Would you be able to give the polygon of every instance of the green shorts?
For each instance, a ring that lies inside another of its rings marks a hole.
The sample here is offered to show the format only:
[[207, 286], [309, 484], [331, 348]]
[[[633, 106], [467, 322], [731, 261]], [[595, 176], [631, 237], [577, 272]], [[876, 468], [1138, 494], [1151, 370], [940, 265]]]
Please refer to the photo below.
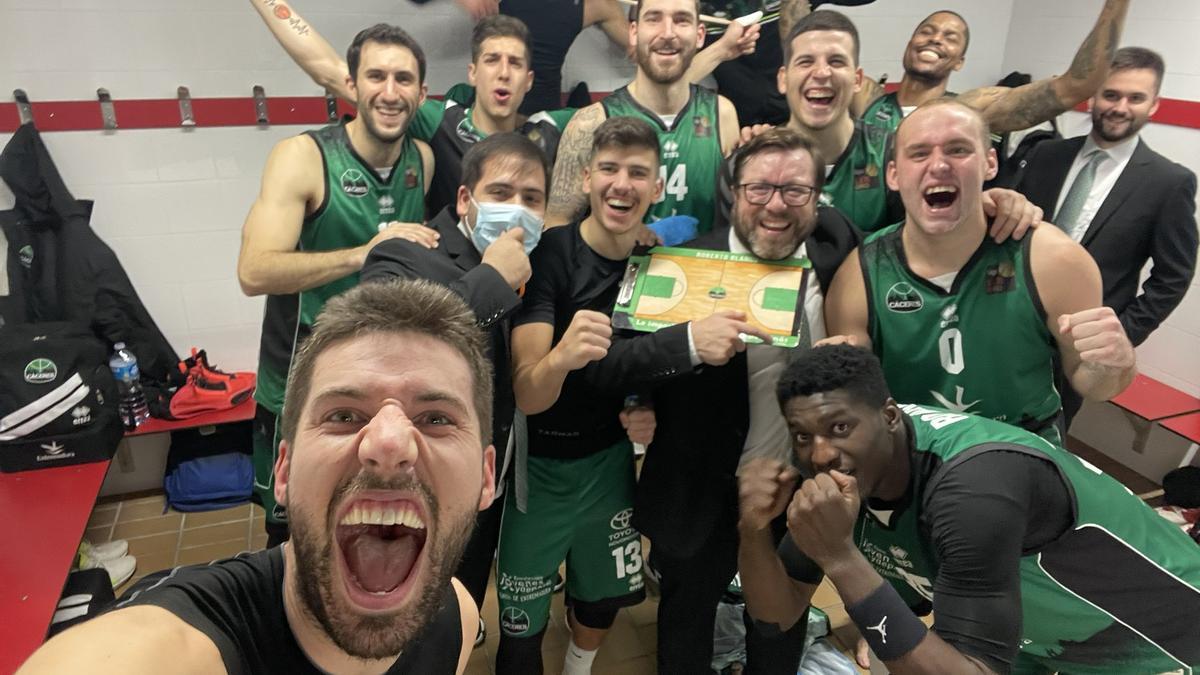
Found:
[[527, 463], [527, 512], [521, 513], [515, 505], [515, 489], [507, 492], [498, 549], [497, 582], [501, 626], [505, 635], [517, 637], [533, 636], [542, 631], [548, 619], [555, 577], [560, 564], [566, 560], [566, 593], [574, 600], [617, 608], [638, 604], [644, 597], [640, 534], [630, 526], [635, 482], [634, 459], [631, 444], [625, 440], [588, 457], [564, 460], [529, 456]]
[[276, 415], [260, 403], [257, 407], [252, 428], [254, 483], [254, 492], [261, 501], [267, 522], [287, 524], [286, 508], [276, 503], [274, 492], [274, 466], [277, 458], [281, 431], [280, 422]]

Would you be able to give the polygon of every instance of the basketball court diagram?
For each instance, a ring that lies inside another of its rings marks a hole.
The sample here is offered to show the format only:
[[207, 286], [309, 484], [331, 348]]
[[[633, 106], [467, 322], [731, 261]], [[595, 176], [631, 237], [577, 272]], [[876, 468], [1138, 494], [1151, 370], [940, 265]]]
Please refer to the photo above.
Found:
[[[750, 255], [729, 252], [667, 247], [655, 247], [646, 255], [630, 257], [612, 317], [614, 327], [650, 332], [686, 321], [701, 319], [725, 308], [745, 312], [748, 322], [771, 335], [775, 346], [792, 347], [798, 346], [802, 304], [812, 265], [806, 258], [764, 262]], [[748, 335], [746, 343], [759, 343], [758, 339]]]

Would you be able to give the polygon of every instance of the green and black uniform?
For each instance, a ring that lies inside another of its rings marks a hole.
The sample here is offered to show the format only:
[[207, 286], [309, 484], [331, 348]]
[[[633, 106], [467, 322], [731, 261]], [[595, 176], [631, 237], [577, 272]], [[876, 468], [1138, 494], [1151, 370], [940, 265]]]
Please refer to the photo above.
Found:
[[[367, 244], [389, 221], [422, 222], [424, 211], [424, 171], [420, 151], [410, 136], [404, 136], [400, 156], [385, 178], [353, 149], [343, 122], [305, 133], [315, 141], [321, 153], [324, 172], [324, 200], [315, 211], [304, 219], [296, 251], [315, 252], [351, 248]], [[282, 508], [276, 506], [273, 493], [273, 466], [279, 439], [276, 418], [282, 410], [288, 373], [295, 347], [309, 334], [313, 322], [327, 300], [357, 284], [359, 275], [355, 273], [293, 295], [268, 295], [264, 314], [255, 397], [259, 405], [254, 426], [255, 491], [261, 497], [269, 522], [283, 522], [287, 518]]]
[[889, 193], [884, 178], [892, 134], [883, 127], [865, 124], [860, 120], [855, 122], [854, 132], [849, 143], [827, 176], [821, 197], [821, 205], [837, 207], [863, 232], [872, 232], [903, 217], [903, 208], [896, 196]]
[[880, 96], [870, 104], [862, 116], [862, 121], [866, 124], [883, 128], [894, 134], [905, 115], [903, 108], [899, 103], [897, 91]]
[[622, 87], [603, 100], [602, 104], [607, 117], [626, 116], [639, 118], [649, 123], [658, 133], [661, 158], [660, 177], [663, 181], [663, 193], [647, 213], [647, 223], [675, 215], [689, 215], [699, 220], [697, 231], [702, 234], [712, 230], [717, 206], [718, 183], [722, 160], [718, 95], [710, 89], [692, 84], [688, 101], [668, 127], [663, 119], [634, 100], [627, 87]]
[[[415, 138], [427, 141], [433, 150], [435, 170], [427, 198], [427, 215], [431, 218], [441, 212], [443, 208], [454, 204], [461, 181], [463, 156], [471, 146], [487, 136], [476, 128], [471, 117], [472, 110], [466, 102], [460, 103], [448, 93], [445, 101], [428, 100], [421, 106], [408, 131]], [[515, 130], [535, 143], [553, 166], [562, 129], [573, 114], [573, 108], [532, 115]], [[459, 89], [455, 95], [460, 98], [466, 93]], [[470, 89], [471, 99], [475, 92]]]
[[[576, 601], [610, 609], [636, 604], [644, 597], [640, 535], [630, 526], [635, 480], [632, 447], [619, 420], [625, 395], [600, 391], [586, 385], [581, 370], [568, 374], [557, 400], [548, 410], [528, 417], [527, 508], [523, 513], [517, 506], [516, 489], [507, 490], [497, 563], [498, 600], [503, 634], [515, 638], [540, 634], [547, 621], [555, 575], [563, 559], [567, 560], [567, 594]], [[585, 309], [611, 314], [626, 261], [603, 258], [583, 242], [579, 222], [546, 231], [531, 257], [533, 272], [513, 327], [534, 323], [553, 324], [553, 345], [561, 340], [577, 311]]]
[[[854, 527], [854, 542], [869, 563], [918, 612], [931, 606], [937, 620], [934, 630], [959, 651], [981, 659], [998, 672], [1124, 675], [1194, 669], [1200, 665], [1200, 549], [1177, 527], [1156, 514], [1125, 487], [1060, 447], [1015, 427], [943, 409], [902, 404], [909, 438], [912, 476], [906, 495], [896, 502], [867, 501]], [[788, 538], [779, 551], [792, 577], [809, 583], [821, 575]]]
[[901, 223], [869, 235], [859, 252], [868, 303], [868, 325], [874, 351], [879, 358], [895, 399], [945, 407], [989, 417], [1044, 434], [1050, 441], [1059, 441], [1056, 423], [1062, 402], [1054, 385], [1054, 360], [1058, 352], [1056, 340], [1050, 332], [1029, 263], [1032, 237], [997, 244], [985, 236], [977, 251], [955, 277], [949, 291], [913, 273], [904, 254]]

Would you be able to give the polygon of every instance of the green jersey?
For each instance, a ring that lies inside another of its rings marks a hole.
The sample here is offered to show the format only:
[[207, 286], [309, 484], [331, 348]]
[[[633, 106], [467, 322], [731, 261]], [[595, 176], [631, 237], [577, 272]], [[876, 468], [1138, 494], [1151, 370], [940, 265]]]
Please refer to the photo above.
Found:
[[854, 133], [850, 142], [827, 176], [820, 200], [822, 205], [836, 207], [845, 215], [863, 232], [872, 232], [901, 216], [897, 213], [889, 214], [888, 193], [884, 177], [892, 135], [890, 131], [878, 126], [866, 125], [856, 120]]
[[1051, 440], [1058, 440], [1055, 422], [1062, 403], [1053, 382], [1057, 343], [1048, 328], [1029, 265], [1030, 238], [998, 244], [986, 236], [975, 254], [955, 277], [949, 291], [911, 272], [904, 254], [901, 223], [869, 235], [859, 251], [868, 302], [868, 326], [874, 352], [880, 358], [888, 384], [897, 400], [918, 402], [986, 416], [1038, 432], [1045, 431]]
[[[424, 173], [421, 153], [409, 134], [403, 137], [401, 154], [391, 169], [370, 167], [352, 147], [343, 122], [306, 133], [315, 141], [321, 153], [325, 179], [324, 199], [319, 207], [303, 220], [297, 251], [325, 251], [356, 247], [368, 243], [389, 221], [424, 222]], [[326, 300], [358, 284], [358, 274], [354, 273], [296, 294], [268, 296], [263, 324], [256, 395], [256, 400], [276, 414], [281, 411], [287, 376], [294, 348], [307, 333]]]
[[637, 103], [625, 86], [601, 101], [607, 117], [628, 116], [640, 118], [648, 122], [658, 133], [661, 157], [660, 176], [664, 184], [663, 193], [647, 213], [647, 223], [678, 214], [688, 215], [698, 219], [698, 234], [712, 230], [717, 207], [718, 185], [722, 154], [719, 132], [720, 127], [718, 97], [714, 91], [692, 84], [688, 102], [669, 126], [656, 114]]
[[893, 92], [881, 96], [871, 103], [862, 116], [862, 121], [868, 125], [878, 126], [894, 134], [905, 115], [904, 111], [898, 100], [897, 92]]
[[885, 513], [862, 507], [853, 534], [857, 546], [871, 564], [911, 606], [926, 606], [933, 601], [933, 586], [941, 564], [929, 534], [934, 525], [923, 521], [923, 511], [948, 471], [983, 452], [1003, 451], [1024, 453], [1051, 462], [1069, 493], [1074, 517], [1069, 529], [1054, 542], [1021, 556], [1019, 565], [1022, 618], [1019, 665], [1036, 664], [1045, 672], [1118, 675], [1192, 669], [1200, 664], [1200, 644], [1194, 623], [1161, 612], [1165, 603], [1181, 604], [1183, 614], [1200, 605], [1200, 550], [1181, 530], [1153, 512], [1124, 486], [1060, 447], [1015, 427], [944, 409], [903, 404], [911, 436], [912, 478], [905, 504]]

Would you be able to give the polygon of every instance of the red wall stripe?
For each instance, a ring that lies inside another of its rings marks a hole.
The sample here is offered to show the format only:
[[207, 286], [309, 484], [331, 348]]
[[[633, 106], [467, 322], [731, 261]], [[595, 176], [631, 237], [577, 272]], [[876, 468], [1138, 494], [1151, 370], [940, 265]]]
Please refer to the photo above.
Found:
[[[43, 132], [97, 130], [104, 129], [99, 101], [42, 101], [31, 103], [35, 125]], [[118, 129], [140, 129], [181, 127], [178, 99], [128, 99], [113, 101]], [[256, 126], [256, 119], [253, 98], [192, 98], [193, 114], [197, 127]], [[327, 122], [325, 98], [316, 96], [303, 97], [267, 97], [269, 123], [288, 125], [318, 125]], [[1200, 102], [1185, 100], [1164, 98], [1152, 122], [1200, 130]], [[16, 103], [0, 103], [0, 133], [14, 132], [20, 124]], [[353, 106], [338, 100], [339, 114], [353, 114]], [[599, 100], [604, 94], [593, 92], [593, 100]], [[1076, 110], [1087, 111], [1086, 104], [1080, 104]], [[893, 83], [885, 86], [890, 92], [896, 88]]]

